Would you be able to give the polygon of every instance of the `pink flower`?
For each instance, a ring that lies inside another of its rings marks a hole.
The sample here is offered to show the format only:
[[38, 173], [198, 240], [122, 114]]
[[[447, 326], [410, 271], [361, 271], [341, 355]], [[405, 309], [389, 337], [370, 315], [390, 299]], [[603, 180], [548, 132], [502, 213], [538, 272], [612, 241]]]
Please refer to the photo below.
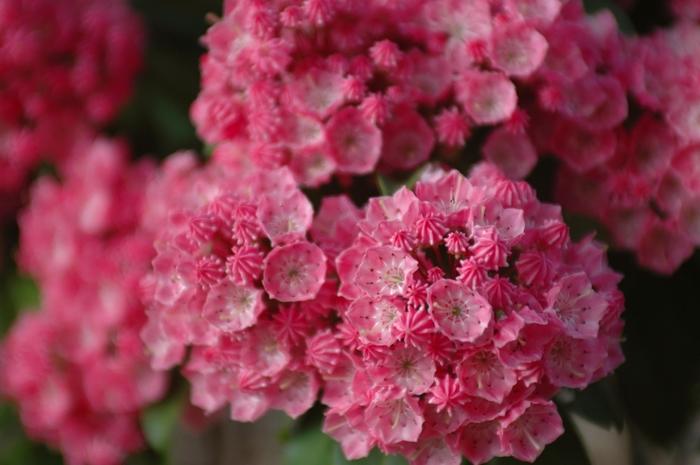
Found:
[[471, 396], [478, 397], [496, 403], [501, 403], [515, 385], [517, 379], [515, 371], [501, 362], [496, 352], [489, 350], [481, 350], [467, 356], [461, 365], [459, 375], [465, 389], [465, 393]]
[[441, 380], [435, 383], [430, 392], [430, 397], [428, 402], [435, 405], [438, 411], [446, 410], [450, 413], [453, 408], [461, 406], [463, 400], [464, 394], [458, 380], [447, 375]]
[[374, 168], [380, 156], [382, 145], [381, 132], [356, 109], [352, 108], [348, 108], [336, 114], [329, 122], [326, 127], [326, 134], [331, 154], [336, 162], [338, 171], [355, 174], [366, 174]]
[[452, 448], [458, 451], [468, 459], [473, 465], [480, 465], [489, 461], [494, 457], [503, 455], [503, 449], [498, 435], [500, 428], [500, 423], [497, 421], [487, 421], [478, 423], [469, 423], [465, 425], [456, 432], [448, 439], [452, 444]]
[[262, 292], [255, 288], [248, 288], [228, 283], [222, 283], [210, 291], [203, 307], [203, 313], [204, 317], [223, 332], [236, 332], [254, 325], [259, 315], [264, 308], [261, 299]]
[[408, 283], [408, 279], [417, 267], [417, 261], [402, 250], [384, 246], [371, 248], [366, 251], [362, 260], [357, 269], [355, 276], [356, 285], [368, 295], [399, 295], [404, 293]]
[[564, 432], [562, 421], [557, 412], [556, 407], [552, 402], [540, 402], [527, 403], [523, 408], [524, 411], [506, 426], [502, 434], [502, 441], [508, 454], [520, 460], [531, 462], [535, 460], [543, 450], [545, 446], [559, 437]]
[[397, 338], [397, 332], [394, 328], [401, 317], [403, 310], [396, 300], [387, 298], [381, 299], [373, 299], [366, 297], [354, 301], [350, 306], [347, 311], [346, 317], [353, 327], [357, 329], [360, 338], [363, 342], [380, 345], [391, 345]]
[[321, 373], [328, 374], [332, 373], [339, 364], [342, 356], [342, 348], [334, 335], [328, 330], [317, 333], [307, 343], [307, 359], [311, 365], [316, 367]]
[[505, 121], [512, 115], [516, 108], [517, 102], [517, 96], [514, 84], [501, 73], [472, 71], [464, 74], [458, 85], [458, 97], [467, 114], [479, 124], [493, 124]]
[[[343, 361], [341, 350], [330, 331], [333, 310], [345, 310], [347, 303], [337, 295], [337, 283], [327, 280], [327, 259], [321, 248], [307, 239], [313, 216], [312, 205], [298, 188], [288, 168], [265, 169], [232, 160], [233, 155], [249, 156], [249, 148], [228, 146], [225, 154], [214, 158], [208, 166], [184, 165], [166, 166], [166, 170], [157, 176], [150, 196], [156, 203], [162, 201], [162, 218], [154, 244], [157, 252], [152, 271], [143, 281], [148, 320], [143, 336], [152, 356], [152, 366], [162, 369], [180, 364], [188, 348], [192, 355], [182, 371], [191, 384], [191, 402], [209, 413], [229, 404], [232, 419], [252, 422], [274, 407], [296, 418], [316, 402], [321, 385], [320, 373], [332, 373]], [[330, 222], [327, 228], [341, 227]], [[314, 230], [322, 231], [320, 222]], [[355, 234], [349, 226], [347, 234]]]
[[326, 258], [319, 247], [307, 242], [299, 242], [286, 246], [278, 247], [266, 257], [263, 275], [263, 282], [265, 289], [271, 297], [284, 302], [310, 300], [316, 296], [324, 281], [326, 270]]
[[[0, 392], [17, 403], [25, 428], [31, 437], [59, 450], [70, 464], [117, 465], [143, 446], [139, 418], [144, 408], [160, 399], [168, 388], [165, 374], [152, 370], [140, 334], [146, 327], [145, 309], [141, 302], [140, 280], [147, 274], [154, 254], [152, 243], [154, 233], [142, 216], [148, 211], [144, 203], [154, 173], [149, 163], [129, 164], [126, 149], [118, 143], [101, 139], [91, 142], [81, 141], [82, 153], [76, 153], [61, 182], [49, 177], [40, 178], [33, 189], [30, 203], [20, 218], [20, 266], [34, 277], [41, 292], [41, 308], [25, 314], [12, 329], [3, 344], [0, 368]], [[215, 277], [203, 266], [195, 286]], [[169, 349], [159, 347], [159, 356], [163, 354]], [[157, 224], [163, 219], [152, 218]]]
[[431, 314], [436, 324], [441, 330], [446, 335], [451, 339], [464, 342], [473, 342], [484, 333], [491, 320], [492, 312], [491, 307], [487, 301], [481, 296], [461, 283], [455, 281], [443, 279], [433, 284], [428, 291], [429, 306]]
[[[399, 319], [395, 322], [394, 329], [402, 336], [400, 336], [407, 345], [412, 345], [416, 347], [424, 346], [429, 341], [431, 334], [435, 331], [435, 327], [429, 313], [414, 306], [406, 312], [399, 315]], [[409, 301], [409, 308], [411, 306]]]
[[474, 244], [470, 249], [476, 262], [481, 264], [488, 269], [496, 269], [506, 265], [508, 250], [504, 242], [499, 238], [495, 228], [491, 227], [479, 231]]
[[[495, 456], [511, 455], [531, 461], [562, 432], [561, 422], [548, 399], [561, 387], [582, 388], [603, 376], [620, 363], [619, 350], [622, 325], [620, 318], [622, 297], [617, 287], [620, 277], [607, 266], [602, 248], [590, 238], [574, 244], [557, 206], [540, 203], [527, 183], [510, 180], [493, 165], [480, 164], [467, 179], [456, 172], [432, 172], [415, 186], [415, 193], [403, 188], [391, 196], [369, 199], [355, 236], [336, 259], [340, 291], [350, 304], [339, 312], [338, 341], [353, 370], [320, 373], [325, 382], [333, 385], [333, 394], [324, 400], [332, 409], [327, 413], [326, 428], [352, 457], [363, 457], [371, 446], [407, 456], [413, 464], [453, 462], [460, 453], [474, 463], [483, 463]], [[397, 248], [397, 237], [417, 237], [410, 246]]]
[[525, 178], [532, 170], [536, 164], [538, 159], [536, 150], [526, 133], [509, 131], [506, 127], [500, 127], [490, 134], [483, 148], [484, 158], [497, 166], [509, 177], [517, 180]]
[[302, 238], [311, 225], [313, 216], [313, 208], [307, 198], [300, 191], [296, 191], [287, 197], [265, 197], [257, 210], [257, 217], [262, 229], [271, 240], [274, 245], [287, 242], [292, 242]]
[[368, 407], [365, 416], [368, 432], [384, 444], [395, 444], [403, 441], [414, 442], [418, 439], [424, 421], [418, 401], [411, 396], [403, 395], [402, 390], [396, 389], [391, 389], [379, 394]]
[[77, 142], [113, 119], [130, 95], [137, 73], [141, 67], [143, 34], [139, 20], [125, 1], [94, 0], [82, 1], [72, 0], [62, 5], [43, 0], [17, 2], [3, 6], [0, 36], [0, 47], [3, 51], [0, 60], [0, 143], [0, 164], [3, 168], [0, 177], [0, 197], [7, 214], [18, 207], [17, 196], [32, 172], [42, 160], [55, 164], [61, 173], [66, 160], [75, 156]]
[[433, 149], [435, 138], [432, 130], [421, 116], [414, 111], [397, 109], [397, 115], [384, 125], [382, 133], [382, 151], [381, 160], [383, 165], [389, 169], [408, 170], [413, 169], [428, 160]]
[[597, 336], [598, 328], [600, 320], [605, 313], [607, 304], [604, 298], [592, 289], [590, 282], [585, 273], [565, 276], [551, 289], [548, 298], [549, 307], [546, 311], [551, 311], [557, 320], [562, 323], [567, 334], [573, 337], [588, 338]]
[[396, 347], [393, 351], [389, 353], [382, 365], [375, 370], [372, 374], [386, 380], [386, 382], [405, 389], [411, 394], [418, 395], [425, 393], [432, 384], [436, 370], [433, 360], [429, 355], [414, 347]]
[[491, 55], [495, 65], [509, 76], [526, 77], [530, 75], [539, 68], [545, 57], [548, 47], [547, 40], [536, 29], [522, 25], [504, 28], [495, 35], [493, 42]]

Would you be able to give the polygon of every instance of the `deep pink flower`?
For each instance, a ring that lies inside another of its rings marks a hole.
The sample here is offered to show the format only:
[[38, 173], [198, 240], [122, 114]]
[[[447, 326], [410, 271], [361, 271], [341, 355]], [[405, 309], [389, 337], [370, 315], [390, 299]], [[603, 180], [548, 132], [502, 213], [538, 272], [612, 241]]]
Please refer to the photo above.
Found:
[[111, 120], [129, 96], [141, 65], [143, 34], [140, 23], [125, 1], [93, 0], [70, 0], [60, 5], [47, 0], [22, 0], [3, 3], [0, 21], [0, 140], [0, 200], [8, 209], [17, 208], [18, 193], [40, 162], [45, 160], [60, 166], [78, 152], [74, 151], [76, 142]]
[[479, 124], [493, 124], [506, 121], [515, 111], [517, 104], [517, 96], [515, 87], [511, 81], [502, 74], [491, 72], [470, 71], [464, 74], [458, 84], [459, 100], [464, 107], [467, 114]]

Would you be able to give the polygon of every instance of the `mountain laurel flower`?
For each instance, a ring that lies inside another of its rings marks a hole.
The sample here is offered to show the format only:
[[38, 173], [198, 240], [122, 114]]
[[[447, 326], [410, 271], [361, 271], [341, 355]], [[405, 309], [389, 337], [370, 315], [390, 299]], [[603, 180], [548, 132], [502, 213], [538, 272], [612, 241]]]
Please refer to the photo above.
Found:
[[[152, 272], [143, 279], [148, 321], [142, 332], [154, 368], [166, 369], [183, 362], [187, 348], [192, 352], [182, 370], [190, 382], [192, 403], [210, 413], [228, 404], [232, 419], [251, 422], [273, 408], [283, 410], [291, 416], [299, 416], [312, 406], [320, 388], [320, 373], [331, 373], [340, 363], [340, 346], [330, 334], [331, 311], [346, 305], [337, 295], [337, 284], [326, 279], [329, 269], [323, 248], [307, 239], [312, 226], [313, 208], [287, 167], [263, 170], [255, 166], [244, 167], [233, 163], [230, 154], [217, 153], [207, 166], [187, 165], [174, 180], [163, 173], [161, 183], [150, 195], [155, 202], [177, 190], [164, 207], [164, 220], [154, 241], [156, 252]], [[345, 208], [344, 197], [324, 201], [323, 213], [312, 232], [324, 248], [334, 249], [339, 218], [328, 215]], [[241, 156], [248, 156], [247, 149], [242, 148]]]
[[18, 207], [19, 192], [42, 161], [53, 163], [63, 175], [63, 164], [75, 153], [75, 143], [112, 120], [129, 97], [142, 62], [144, 35], [139, 19], [125, 0], [68, 0], [59, 4], [50, 0], [2, 1], [0, 17], [0, 141], [0, 164], [3, 168], [0, 177], [0, 216]]
[[[610, 31], [608, 16], [588, 16], [577, 0], [563, 5], [558, 1], [506, 0], [494, 7], [488, 0], [477, 0], [465, 4], [455, 0], [388, 2], [384, 0], [370, 0], [361, 7], [343, 0], [308, 0], [297, 5], [244, 0], [226, 3], [222, 17], [213, 23], [201, 41], [208, 50], [201, 61], [202, 89], [191, 109], [191, 117], [200, 135], [209, 145], [244, 140], [274, 156], [255, 156], [253, 162], [262, 166], [289, 166], [297, 182], [306, 187], [317, 187], [332, 181], [334, 174], [364, 175], [374, 171], [407, 172], [444, 151], [462, 148], [470, 136], [472, 125], [514, 128], [525, 134], [511, 142], [524, 145], [503, 161], [519, 179], [527, 175], [534, 165], [533, 156], [547, 152], [535, 143], [536, 152], [528, 142], [537, 130], [546, 131], [539, 123], [525, 130], [528, 117], [551, 111], [552, 117], [591, 130], [620, 123], [628, 111], [621, 74], [615, 72], [620, 57], [607, 50], [621, 39]], [[503, 150], [491, 150], [495, 162], [505, 156]], [[678, 113], [678, 127], [693, 119]], [[540, 95], [543, 105], [530, 97]]]
[[[685, 84], [686, 76], [697, 74], [700, 69], [698, 41], [700, 26], [686, 22], [680, 22], [672, 27], [659, 30], [650, 35], [626, 39], [626, 46], [632, 53], [617, 64], [626, 79], [628, 90], [639, 106], [639, 116], [627, 125], [610, 130], [591, 126], [591, 118], [584, 116], [587, 122], [579, 134], [567, 124], [560, 132], [559, 154], [569, 157], [574, 162], [559, 170], [556, 193], [559, 202], [570, 211], [592, 217], [610, 232], [613, 246], [633, 251], [640, 265], [661, 274], [673, 274], [700, 244], [688, 221], [700, 207], [698, 175], [700, 134], [696, 123], [700, 106], [700, 94]], [[616, 122], [621, 111], [615, 84], [607, 80], [585, 88], [590, 97], [610, 101], [605, 106], [583, 110], [594, 111], [598, 122]], [[634, 56], [644, 57], [637, 61]]]
[[[35, 280], [41, 295], [41, 308], [22, 314], [0, 347], [0, 393], [15, 402], [28, 436], [57, 449], [69, 464], [114, 465], [123, 464], [128, 455], [145, 447], [140, 421], [145, 408], [161, 400], [168, 388], [166, 374], [151, 369], [148, 355], [139, 335], [146, 323], [145, 309], [141, 302], [141, 281], [148, 272], [155, 252], [152, 245], [155, 232], [151, 227], [163, 220], [146, 203], [147, 193], [155, 181], [154, 166], [146, 161], [130, 164], [124, 144], [111, 140], [97, 138], [80, 140], [60, 181], [48, 176], [40, 177], [32, 188], [28, 205], [19, 217], [20, 236], [18, 266]], [[206, 261], [193, 268], [193, 287], [207, 288], [223, 277], [221, 262]]]
[[[484, 463], [499, 455], [532, 461], [564, 431], [552, 397], [560, 387], [580, 389], [610, 373], [623, 360], [620, 352], [622, 296], [617, 287], [620, 277], [607, 266], [601, 246], [590, 239], [577, 243], [570, 239], [558, 207], [539, 202], [526, 182], [510, 180], [493, 165], [479, 164], [468, 178], [455, 171], [429, 173], [412, 190], [401, 189], [391, 196], [370, 199], [359, 222], [357, 236], [335, 260], [342, 293], [350, 304], [338, 309], [343, 335], [332, 342], [343, 346], [339, 360], [333, 358], [337, 373], [321, 372], [321, 378], [346, 395], [323, 397], [327, 408], [324, 431], [339, 441], [347, 457], [362, 458], [374, 444], [386, 453], [401, 453], [414, 465], [435, 463], [459, 465], [463, 456], [474, 463]], [[425, 212], [440, 220], [439, 234], [420, 234], [427, 229]], [[417, 236], [418, 241], [396, 243], [403, 230]], [[340, 366], [353, 366], [340, 377]]]

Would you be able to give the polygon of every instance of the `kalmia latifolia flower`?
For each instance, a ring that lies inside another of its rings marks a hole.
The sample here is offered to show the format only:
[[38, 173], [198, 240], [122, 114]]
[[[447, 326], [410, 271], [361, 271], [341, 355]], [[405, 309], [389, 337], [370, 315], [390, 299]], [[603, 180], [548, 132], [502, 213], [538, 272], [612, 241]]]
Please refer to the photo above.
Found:
[[[327, 183], [334, 173], [361, 175], [378, 168], [384, 171], [410, 171], [429, 159], [439, 145], [448, 149], [460, 148], [470, 136], [470, 127], [501, 125], [520, 132], [511, 139], [524, 148], [504, 162], [512, 168], [512, 175], [525, 176], [535, 163], [530, 134], [525, 130], [527, 117], [518, 107], [529, 111], [541, 88], [563, 97], [569, 95], [561, 86], [577, 87], [577, 78], [596, 81], [583, 98], [595, 98], [585, 110], [567, 102], [554, 102], [576, 119], [587, 122], [603, 112], [601, 99], [612, 99], [611, 110], [604, 112], [611, 125], [626, 112], [624, 94], [607, 81], [598, 84], [594, 77], [599, 55], [587, 56], [587, 41], [604, 40], [594, 19], [590, 25], [578, 1], [540, 0], [450, 0], [390, 2], [375, 0], [360, 3], [337, 0], [297, 2], [246, 0], [225, 2], [222, 18], [211, 27], [202, 40], [209, 50], [202, 60], [202, 90], [190, 113], [201, 136], [211, 144], [243, 138], [253, 141], [255, 162], [263, 166], [288, 165], [299, 183], [313, 187]], [[563, 51], [549, 53], [551, 40], [568, 43], [581, 35], [586, 37]], [[494, 161], [501, 161], [504, 135], [491, 145]], [[570, 63], [580, 65], [574, 76], [564, 67]]]
[[558, 198], [567, 209], [593, 217], [608, 229], [616, 246], [634, 251], [641, 265], [659, 273], [671, 274], [691, 255], [700, 242], [700, 132], [698, 124], [700, 116], [700, 92], [694, 77], [700, 72], [700, 26], [689, 23], [680, 23], [672, 28], [659, 31], [648, 37], [630, 38], [625, 45], [628, 54], [621, 66], [630, 94], [640, 109], [636, 119], [609, 136], [610, 140], [588, 140], [589, 147], [604, 147], [607, 154], [603, 162], [579, 172], [563, 169], [559, 175]]
[[391, 196], [370, 198], [351, 244], [345, 236], [338, 240], [348, 245], [334, 260], [340, 281], [339, 295], [349, 302], [341, 308], [338, 340], [312, 344], [336, 356], [338, 341], [343, 347], [332, 370], [321, 371], [325, 384], [323, 401], [328, 407], [323, 430], [341, 443], [347, 458], [365, 457], [372, 447], [406, 456], [412, 464], [460, 464], [463, 456], [478, 465], [500, 455], [532, 462], [564, 429], [552, 398], [560, 388], [581, 389], [610, 373], [623, 359], [621, 348], [623, 298], [617, 287], [620, 277], [606, 265], [603, 247], [589, 238], [573, 243], [558, 206], [540, 203], [528, 183], [509, 179], [491, 164], [479, 164], [468, 179], [457, 172], [432, 172], [416, 185], [413, 192], [403, 188]]
[[70, 154], [72, 141], [88, 126], [102, 125], [113, 118], [121, 105], [130, 94], [136, 73], [140, 67], [142, 54], [142, 30], [138, 19], [124, 0], [69, 0], [58, 2], [47, 0], [0, 0], [0, 197], [3, 203], [11, 202], [42, 157], [59, 163]]
[[144, 407], [160, 399], [167, 387], [165, 374], [152, 371], [139, 334], [147, 319], [140, 298], [140, 281], [149, 268], [153, 254], [153, 232], [142, 225], [145, 186], [152, 182], [153, 168], [149, 163], [129, 164], [124, 144], [98, 138], [79, 142], [61, 183], [47, 176], [39, 179], [33, 188], [29, 206], [20, 217], [19, 266], [36, 279], [41, 295], [41, 309], [23, 314], [0, 349], [0, 391], [17, 404], [24, 427], [31, 437], [58, 449], [71, 465], [118, 465], [127, 455], [143, 446], [138, 416]]
[[228, 146], [224, 155], [218, 149], [211, 164], [200, 168], [176, 158], [171, 159], [171, 173], [150, 196], [157, 205], [159, 198], [176, 193], [177, 200], [171, 203], [155, 243], [157, 255], [153, 261], [153, 271], [144, 282], [149, 308], [149, 322], [143, 333], [155, 368], [165, 369], [185, 361], [185, 350], [192, 347], [183, 369], [192, 386], [192, 402], [209, 413], [230, 404], [231, 418], [242, 421], [254, 421], [271, 408], [280, 409], [295, 418], [309, 409], [317, 399], [321, 379], [319, 374], [333, 370], [339, 361], [340, 346], [331, 332], [333, 310], [344, 305], [344, 299], [336, 297], [337, 283], [327, 278], [327, 258], [322, 248], [308, 240], [309, 229], [321, 243], [340, 240], [343, 227], [348, 244], [356, 234], [351, 225], [341, 226], [335, 215], [341, 208], [347, 216], [353, 214], [340, 199], [325, 199], [323, 209], [326, 220], [312, 229], [313, 208], [306, 196], [299, 190], [288, 168], [262, 170], [230, 163], [238, 154], [243, 161], [249, 154], [248, 148]]

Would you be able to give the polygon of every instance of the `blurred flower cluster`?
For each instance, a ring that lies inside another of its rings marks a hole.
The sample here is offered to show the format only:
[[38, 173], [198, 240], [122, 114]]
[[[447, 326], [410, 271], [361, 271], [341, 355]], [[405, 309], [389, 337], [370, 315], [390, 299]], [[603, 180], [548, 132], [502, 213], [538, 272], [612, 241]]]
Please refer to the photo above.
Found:
[[119, 108], [130, 95], [134, 79], [142, 61], [142, 33], [140, 21], [123, 0], [68, 0], [60, 2], [49, 0], [1, 0], [0, 5], [0, 204], [0, 215], [16, 205], [16, 196], [32, 172], [42, 160], [60, 165], [71, 155], [73, 142], [91, 128], [99, 128], [115, 116]]
[[62, 183], [44, 176], [33, 186], [29, 207], [20, 216], [21, 237], [18, 258], [20, 266], [34, 277], [41, 291], [41, 307], [25, 313], [9, 335], [0, 352], [0, 391], [17, 402], [23, 423], [29, 434], [60, 449], [71, 464], [115, 465], [122, 462], [126, 454], [142, 446], [138, 415], [142, 408], [160, 399], [166, 388], [166, 374], [152, 370], [139, 334], [146, 318], [140, 299], [140, 282], [152, 259], [152, 232], [141, 225], [145, 186], [154, 174], [154, 166], [146, 162], [130, 165], [125, 145], [106, 139], [94, 139], [76, 145]]

